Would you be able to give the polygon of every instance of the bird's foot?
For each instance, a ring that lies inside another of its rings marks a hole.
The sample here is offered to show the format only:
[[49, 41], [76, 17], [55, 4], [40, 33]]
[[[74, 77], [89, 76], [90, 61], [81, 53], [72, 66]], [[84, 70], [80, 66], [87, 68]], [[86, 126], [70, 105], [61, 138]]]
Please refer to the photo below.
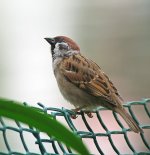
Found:
[[93, 118], [93, 116], [91, 112], [85, 112], [85, 115], [86, 113], [89, 118]]
[[76, 114], [80, 109], [78, 108], [74, 109], [71, 109], [75, 114], [71, 114], [71, 118], [74, 119], [76, 119], [78, 116]]
[[71, 116], [72, 119], [76, 119], [78, 116], [73, 114]]

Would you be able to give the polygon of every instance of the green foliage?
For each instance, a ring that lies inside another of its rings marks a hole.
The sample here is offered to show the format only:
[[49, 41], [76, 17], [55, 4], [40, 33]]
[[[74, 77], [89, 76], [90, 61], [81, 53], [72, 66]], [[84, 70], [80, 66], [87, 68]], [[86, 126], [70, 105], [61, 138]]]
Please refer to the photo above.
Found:
[[36, 128], [43, 132], [47, 133], [49, 136], [53, 136], [58, 140], [62, 142], [67, 145], [67, 146], [72, 148], [82, 155], [88, 155], [89, 153], [87, 149], [83, 143], [82, 142], [80, 138], [70, 131], [60, 123], [48, 114], [42, 113], [39, 111], [31, 107], [25, 106], [20, 103], [15, 101], [11, 101], [6, 99], [0, 98], [0, 116], [2, 116], [16, 120], [24, 123], [28, 125]]

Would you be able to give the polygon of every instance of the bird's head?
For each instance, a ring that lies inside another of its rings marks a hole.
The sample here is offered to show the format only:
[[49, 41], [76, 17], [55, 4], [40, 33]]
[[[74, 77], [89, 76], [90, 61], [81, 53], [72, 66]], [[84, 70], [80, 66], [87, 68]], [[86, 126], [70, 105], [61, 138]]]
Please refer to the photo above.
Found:
[[60, 57], [63, 58], [68, 57], [72, 55], [80, 53], [80, 49], [78, 45], [71, 39], [65, 36], [56, 36], [58, 37], [50, 38], [44, 38], [51, 46], [51, 51], [53, 59], [54, 60], [59, 57], [60, 59]]

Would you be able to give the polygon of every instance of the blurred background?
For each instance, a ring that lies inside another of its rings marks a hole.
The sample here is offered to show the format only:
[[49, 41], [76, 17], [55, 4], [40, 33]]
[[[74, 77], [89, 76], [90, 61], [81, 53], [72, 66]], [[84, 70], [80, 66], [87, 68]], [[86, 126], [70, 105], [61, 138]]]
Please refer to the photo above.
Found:
[[0, 0], [0, 97], [4, 97], [26, 102], [35, 106], [37, 102], [41, 102], [46, 106], [71, 108], [71, 106], [64, 100], [59, 91], [52, 71], [51, 60], [50, 47], [46, 41], [42, 38], [49, 37], [53, 37], [59, 35], [64, 35], [69, 37], [76, 41], [80, 46], [82, 54], [95, 61], [99, 65], [115, 84], [125, 101], [138, 100], [150, 97], [150, 23], [150, 0], [111, 0], [107, 1], [103, 0], [95, 0], [91, 1], [79, 0], [74, 1], [66, 0], [61, 1], [57, 0], [53, 1], [53, 0]]

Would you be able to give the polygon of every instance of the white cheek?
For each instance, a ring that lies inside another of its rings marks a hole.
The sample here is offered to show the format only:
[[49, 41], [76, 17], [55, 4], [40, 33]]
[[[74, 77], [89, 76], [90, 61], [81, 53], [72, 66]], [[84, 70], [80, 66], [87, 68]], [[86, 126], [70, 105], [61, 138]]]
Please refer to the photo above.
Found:
[[54, 51], [55, 55], [58, 56], [62, 53], [61, 52], [59, 49], [59, 44], [58, 42], [55, 46]]
[[61, 51], [60, 48], [60, 44], [62, 45], [62, 44], [66, 46], [68, 46], [68, 44], [64, 42], [60, 43], [57, 43], [56, 44], [54, 49], [54, 53], [56, 57], [60, 57], [58, 56], [62, 57], [66, 54], [67, 50], [62, 49]]

